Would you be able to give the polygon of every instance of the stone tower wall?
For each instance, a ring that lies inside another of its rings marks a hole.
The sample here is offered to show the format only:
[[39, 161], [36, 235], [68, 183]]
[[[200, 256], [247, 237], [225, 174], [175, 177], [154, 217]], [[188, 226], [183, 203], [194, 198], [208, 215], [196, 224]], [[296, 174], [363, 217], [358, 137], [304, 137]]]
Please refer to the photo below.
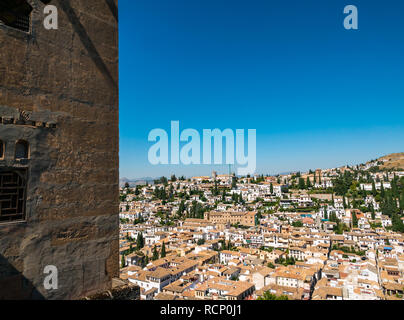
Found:
[[[111, 288], [112, 277], [119, 276], [119, 222], [118, 215], [119, 197], [118, 182], [119, 178], [118, 85], [118, 33], [117, 0], [55, 0], [50, 3], [58, 8], [58, 30], [46, 30], [43, 25], [45, 5], [38, 0], [27, 0], [33, 8], [31, 15], [31, 31], [27, 33], [0, 24], [0, 137], [5, 147], [4, 157], [0, 159], [0, 170], [17, 170], [26, 173], [26, 221], [0, 222], [0, 299], [75, 299]], [[43, 282], [46, 276], [43, 269], [48, 265], [55, 265], [58, 271], [58, 289], [45, 290]], [[21, 161], [15, 159], [16, 142], [21, 139], [29, 143], [29, 159]]]

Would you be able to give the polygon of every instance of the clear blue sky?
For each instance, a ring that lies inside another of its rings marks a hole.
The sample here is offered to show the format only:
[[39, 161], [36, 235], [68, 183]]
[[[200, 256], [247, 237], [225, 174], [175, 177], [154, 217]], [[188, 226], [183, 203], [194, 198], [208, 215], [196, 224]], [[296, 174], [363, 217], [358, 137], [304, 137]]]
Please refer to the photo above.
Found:
[[[261, 0], [119, 0], [120, 55], [120, 176], [130, 178], [168, 176], [173, 173], [188, 176], [211, 173], [213, 167], [204, 165], [192, 166], [150, 165], [147, 158], [148, 150], [152, 143], [147, 141], [148, 133], [155, 128], [162, 128], [169, 132], [171, 120], [180, 120], [180, 129], [195, 128], [201, 133], [203, 129], [257, 129], [257, 173], [272, 174], [288, 171], [332, 167], [348, 164], [361, 163], [385, 154], [404, 151], [404, 0], [346, 0]], [[359, 30], [345, 30], [343, 26], [343, 8], [350, 4], [357, 5], [359, 13]], [[220, 173], [229, 170], [224, 166], [215, 167]]]

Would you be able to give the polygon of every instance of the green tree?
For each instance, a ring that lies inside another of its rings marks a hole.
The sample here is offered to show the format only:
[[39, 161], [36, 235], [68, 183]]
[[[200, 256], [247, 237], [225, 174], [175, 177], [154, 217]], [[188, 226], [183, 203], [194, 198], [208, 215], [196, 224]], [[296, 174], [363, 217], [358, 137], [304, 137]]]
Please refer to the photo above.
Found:
[[142, 233], [140, 233], [142, 232], [138, 233], [136, 242], [136, 246], [137, 250], [139, 250], [143, 248], [144, 246], [144, 238]]
[[375, 220], [375, 210], [373, 204], [371, 202], [370, 206], [371, 218], [373, 220]]
[[186, 208], [185, 205], [185, 201], [183, 200], [181, 200], [179, 207], [177, 211], [177, 215], [180, 217], [182, 217], [184, 212]]
[[333, 182], [336, 195], [344, 196], [347, 193], [351, 186], [354, 180], [353, 179], [352, 173], [348, 171], [345, 171], [344, 174], [340, 174]]
[[144, 260], [144, 266], [143, 267], [147, 266], [149, 262], [149, 258], [148, 255], [145, 255]]
[[277, 296], [273, 294], [270, 293], [270, 291], [265, 291], [262, 296], [257, 299], [258, 300], [288, 300], [288, 296], [284, 295]]
[[385, 196], [385, 191], [383, 181], [379, 184], [381, 184], [380, 191], [381, 197], [384, 198]]
[[306, 188], [305, 184], [304, 179], [300, 177], [298, 181], [298, 188], [300, 189], [304, 189]]
[[398, 198], [399, 196], [399, 194], [397, 182], [397, 178], [395, 175], [391, 182], [391, 189], [392, 195], [394, 198]]
[[[270, 193], [273, 194], [274, 193], [273, 184], [271, 181], [270, 186]], [[404, 193], [403, 192], [403, 194], [404, 194]]]
[[355, 210], [357, 207], [357, 202], [354, 194], [352, 201], [352, 206]]
[[230, 240], [229, 240], [227, 244], [227, 250], [232, 250], [233, 246]]
[[303, 227], [303, 225], [302, 221], [298, 220], [299, 221], [294, 221], [292, 224], [293, 227]]
[[125, 255], [123, 254], [121, 258], [121, 268], [124, 268], [126, 264], [125, 259]]
[[324, 205], [323, 209], [324, 215], [324, 219], [328, 219], [328, 214], [327, 210], [328, 206], [326, 205]]
[[214, 182], [214, 186], [213, 195], [215, 196], [219, 195], [218, 186], [217, 180], [215, 178]]
[[352, 224], [354, 228], [357, 228], [358, 226], [358, 220], [355, 212], [353, 212], [352, 215]]
[[167, 257], [166, 256], [166, 250], [165, 243], [164, 241], [162, 246], [161, 253], [161, 258]]
[[404, 224], [399, 215], [395, 214], [393, 214], [392, 217], [392, 230], [398, 232], [404, 233]]
[[377, 194], [376, 185], [375, 187], [375, 182], [376, 181], [372, 180], [372, 195], [375, 197]]
[[237, 184], [237, 182], [236, 177], [232, 177], [232, 181], [231, 188], [234, 189], [236, 188]]
[[306, 183], [306, 187], [309, 188], [312, 186], [310, 180], [309, 176], [308, 178], [307, 176]]
[[404, 188], [401, 192], [400, 203], [400, 207], [401, 211], [404, 211]]
[[158, 251], [157, 250], [155, 246], [153, 248], [153, 253], [152, 260], [154, 261], [158, 259], [159, 257]]
[[398, 211], [396, 199], [394, 199], [391, 193], [392, 192], [386, 191], [384, 193], [384, 197], [382, 198], [381, 205], [381, 209], [382, 213], [390, 217], [394, 216], [392, 215], [398, 213]]

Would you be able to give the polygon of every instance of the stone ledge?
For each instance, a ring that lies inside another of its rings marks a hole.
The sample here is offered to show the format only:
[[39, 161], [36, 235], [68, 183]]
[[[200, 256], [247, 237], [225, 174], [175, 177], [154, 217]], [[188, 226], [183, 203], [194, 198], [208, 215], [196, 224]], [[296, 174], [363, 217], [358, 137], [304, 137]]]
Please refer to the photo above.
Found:
[[125, 280], [114, 278], [112, 281], [112, 289], [105, 291], [89, 296], [83, 298], [80, 300], [140, 300], [140, 287], [132, 284]]
[[31, 127], [40, 128], [56, 128], [56, 124], [51, 122], [46, 122], [30, 120], [18, 119], [7, 117], [0, 117], [0, 124], [7, 125], [27, 126]]

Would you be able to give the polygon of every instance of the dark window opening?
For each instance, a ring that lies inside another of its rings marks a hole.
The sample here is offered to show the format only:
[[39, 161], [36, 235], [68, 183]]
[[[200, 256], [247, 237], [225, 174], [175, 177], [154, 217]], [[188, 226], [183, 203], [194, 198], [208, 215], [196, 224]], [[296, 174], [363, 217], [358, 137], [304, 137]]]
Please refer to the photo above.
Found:
[[30, 19], [32, 8], [30, 4], [25, 0], [2, 0], [0, 3], [0, 20], [6, 25], [19, 30], [26, 32], [30, 32]]
[[0, 140], [0, 159], [4, 158], [4, 145], [3, 141]]
[[29, 146], [28, 142], [24, 141], [25, 140], [21, 140], [16, 143], [15, 158], [16, 160], [23, 159], [28, 159], [29, 157]]
[[29, 32], [30, 30], [30, 15], [19, 15], [21, 16], [16, 16], [14, 21], [11, 23], [6, 25], [25, 32]]
[[5, 222], [21, 221], [25, 220], [26, 216], [26, 196], [27, 174], [27, 169], [0, 169], [0, 223]]

